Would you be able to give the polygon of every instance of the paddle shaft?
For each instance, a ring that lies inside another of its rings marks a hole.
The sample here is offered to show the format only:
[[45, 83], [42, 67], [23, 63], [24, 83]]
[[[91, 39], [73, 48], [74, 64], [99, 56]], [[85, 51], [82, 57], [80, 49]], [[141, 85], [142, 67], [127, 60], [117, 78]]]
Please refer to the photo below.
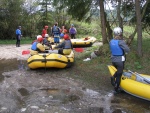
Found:
[[136, 76], [137, 76], [143, 79], [146, 83], [150, 84], [150, 81], [147, 79], [141, 76], [139, 73], [130, 71], [129, 69], [128, 71]]

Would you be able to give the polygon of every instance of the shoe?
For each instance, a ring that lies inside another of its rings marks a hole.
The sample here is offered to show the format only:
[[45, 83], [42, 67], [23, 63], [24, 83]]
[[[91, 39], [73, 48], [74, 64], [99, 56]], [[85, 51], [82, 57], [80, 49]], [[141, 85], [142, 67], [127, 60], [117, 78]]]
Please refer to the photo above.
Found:
[[88, 61], [92, 59], [89, 58], [87, 58], [82, 61]]
[[111, 82], [112, 86], [115, 86], [115, 79], [113, 75], [111, 78]]

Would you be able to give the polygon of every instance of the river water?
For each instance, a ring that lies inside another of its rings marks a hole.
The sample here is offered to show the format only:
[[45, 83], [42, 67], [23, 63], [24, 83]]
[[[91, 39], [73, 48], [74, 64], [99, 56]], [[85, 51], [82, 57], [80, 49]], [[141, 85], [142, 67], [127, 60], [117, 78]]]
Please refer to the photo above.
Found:
[[[124, 92], [117, 94], [113, 92], [112, 88], [110, 85], [106, 86], [103, 90], [95, 90], [83, 85], [82, 81], [79, 81], [69, 77], [59, 76], [62, 72], [62, 70], [51, 69], [47, 71], [43, 70], [32, 70], [28, 69], [26, 61], [15, 59], [11, 60], [0, 60], [0, 113], [150, 113], [150, 102], [145, 100], [140, 99], [130, 95]], [[67, 73], [68, 69], [66, 72]]]

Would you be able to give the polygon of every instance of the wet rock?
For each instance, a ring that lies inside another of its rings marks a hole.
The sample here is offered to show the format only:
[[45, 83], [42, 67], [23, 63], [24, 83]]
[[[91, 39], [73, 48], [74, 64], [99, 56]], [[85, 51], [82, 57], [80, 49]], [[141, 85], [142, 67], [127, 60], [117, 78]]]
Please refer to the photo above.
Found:
[[23, 88], [19, 88], [21, 89], [18, 89], [18, 91], [22, 96], [26, 96], [29, 95], [29, 91], [28, 93], [27, 89]]

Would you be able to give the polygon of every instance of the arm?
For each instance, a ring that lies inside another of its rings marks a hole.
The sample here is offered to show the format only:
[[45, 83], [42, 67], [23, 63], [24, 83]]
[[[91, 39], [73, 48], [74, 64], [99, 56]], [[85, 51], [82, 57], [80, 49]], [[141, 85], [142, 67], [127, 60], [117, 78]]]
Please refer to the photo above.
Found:
[[57, 46], [54, 48], [63, 48], [65, 45], [65, 41], [64, 41]]
[[45, 48], [42, 44], [38, 43], [37, 46], [38, 49], [43, 52], [45, 51]]
[[128, 46], [127, 45], [124, 40], [120, 40], [119, 42], [119, 46], [123, 49], [125, 54], [127, 54], [130, 50]]

